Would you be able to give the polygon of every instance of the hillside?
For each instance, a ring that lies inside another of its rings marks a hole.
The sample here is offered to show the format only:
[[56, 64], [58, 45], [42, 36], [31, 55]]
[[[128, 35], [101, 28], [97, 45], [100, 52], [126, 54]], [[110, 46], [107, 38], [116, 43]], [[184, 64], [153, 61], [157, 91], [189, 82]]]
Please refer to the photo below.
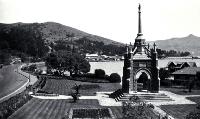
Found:
[[5, 24], [0, 24], [0, 32], [1, 30], [1, 33], [3, 28], [4, 32], [9, 32], [14, 27], [23, 27], [27, 29], [25, 30], [33, 29], [31, 30], [39, 29], [44, 39], [48, 42], [56, 41], [61, 40], [69, 41], [74, 40], [80, 39], [81, 38], [85, 36], [86, 36], [91, 40], [95, 41], [102, 42], [106, 45], [110, 44], [117, 45], [123, 45], [123, 44], [112, 40], [95, 35], [90, 34], [74, 28], [60, 24], [61, 23], [51, 22], [47, 22], [43, 23], [23, 23]]
[[[163, 50], [169, 50], [184, 51], [189, 51], [192, 55], [196, 56], [200, 56], [200, 37], [190, 34], [191, 35], [189, 35], [185, 37], [179, 38], [173, 38], [165, 40], [159, 40], [154, 42], [157, 44], [158, 48], [159, 48]], [[150, 43], [152, 43], [151, 41]]]
[[22, 23], [4, 24], [0, 23], [0, 50], [4, 50], [7, 49], [16, 51], [31, 55], [32, 56], [38, 57], [42, 57], [49, 51], [49, 47], [50, 49], [55, 48], [58, 50], [71, 50], [72, 46], [74, 46], [75, 50], [82, 53], [97, 53], [95, 52], [112, 55], [116, 55], [123, 54], [125, 50], [126, 49], [121, 49], [124, 48], [124, 44], [108, 39], [95, 35], [90, 34], [74, 28], [57, 23], [53, 22], [46, 22], [44, 23]]

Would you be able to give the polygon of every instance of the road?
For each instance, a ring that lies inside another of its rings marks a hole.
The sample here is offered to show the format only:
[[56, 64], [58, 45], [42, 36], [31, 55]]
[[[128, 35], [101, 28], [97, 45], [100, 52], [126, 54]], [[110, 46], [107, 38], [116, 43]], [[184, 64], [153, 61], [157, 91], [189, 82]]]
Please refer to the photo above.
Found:
[[[29, 85], [28, 79], [29, 75], [29, 74], [21, 71], [20, 68], [23, 65], [15, 64], [13, 65], [4, 66], [1, 70], [0, 68], [0, 102], [1, 102], [16, 94], [21, 92], [25, 89], [27, 85]], [[31, 75], [30, 74], [31, 79], [30, 85], [31, 84], [32, 84], [37, 81], [37, 78], [35, 76]]]

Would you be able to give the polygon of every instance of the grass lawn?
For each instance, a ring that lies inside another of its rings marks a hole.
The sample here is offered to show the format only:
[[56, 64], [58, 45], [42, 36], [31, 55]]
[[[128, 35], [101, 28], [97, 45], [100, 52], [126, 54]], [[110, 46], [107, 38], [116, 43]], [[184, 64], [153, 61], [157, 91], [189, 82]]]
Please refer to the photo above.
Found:
[[64, 95], [68, 95], [74, 90], [75, 82], [77, 85], [81, 85], [80, 91], [79, 91], [82, 96], [91, 96], [96, 95], [96, 92], [102, 92], [107, 91], [111, 92], [121, 88], [121, 85], [118, 83], [97, 83], [83, 82], [70, 80], [64, 79], [47, 79], [47, 82], [44, 88], [42, 89], [45, 91], [54, 93]]
[[[186, 105], [162, 105], [161, 108], [162, 109], [168, 113], [168, 114], [172, 115], [172, 116], [177, 118], [180, 119], [184, 119], [186, 116], [187, 115], [191, 112], [193, 112], [200, 111], [200, 109], [199, 111], [196, 107], [198, 106], [194, 104], [188, 104]], [[192, 101], [198, 103], [200, 103], [200, 96], [198, 97], [188, 97], [186, 98]]]
[[[61, 119], [66, 115], [67, 115], [71, 108], [105, 108], [101, 106], [100, 106], [97, 100], [79, 100], [75, 103], [71, 103], [73, 102], [70, 100], [43, 100], [34, 98], [29, 102], [8, 118], [11, 119]], [[118, 118], [122, 118], [122, 107], [110, 107], [110, 110], [111, 108], [113, 114]]]
[[198, 97], [188, 97], [186, 98], [192, 101], [198, 103], [196, 104], [200, 104], [200, 96]]
[[[26, 104], [12, 115], [8, 118], [11, 119], [61, 119], [64, 117], [67, 119], [69, 112], [71, 108], [110, 108], [112, 112], [116, 119], [122, 119], [122, 107], [118, 106], [107, 106], [109, 107], [99, 105], [98, 101], [93, 99], [85, 100], [79, 100], [75, 103], [72, 103], [72, 100], [44, 100], [33, 98], [31, 101]], [[152, 118], [155, 119], [157, 118]]]
[[[192, 104], [187, 104], [183, 105], [162, 105], [161, 108], [162, 109], [167, 113], [178, 119], [184, 119], [186, 118], [186, 114], [187, 115], [191, 112], [193, 112], [199, 110], [195, 107], [198, 105]], [[188, 89], [185, 89], [185, 92], [184, 89], [180, 88], [161, 88], [161, 90], [169, 91], [175, 93], [175, 94], [184, 95], [200, 95], [200, 90], [192, 90], [192, 92], [188, 92]], [[188, 97], [186, 98], [197, 103], [200, 103], [200, 96], [198, 97]]]
[[188, 113], [193, 111], [196, 110], [196, 105], [192, 105], [186, 104], [188, 105], [162, 105], [161, 108], [162, 109], [165, 111], [166, 111], [167, 114], [171, 115], [176, 118], [179, 119], [185, 119], [186, 115], [190, 114]]
[[[101, 104], [100, 106], [98, 100], [91, 99], [87, 100], [79, 100], [75, 103], [72, 103], [72, 100], [45, 100], [33, 98], [32, 100], [31, 100], [22, 107], [12, 115], [8, 118], [11, 119], [60, 119], [66, 115], [72, 107], [73, 108], [102, 108]], [[46, 85], [44, 86], [43, 90], [48, 92], [52, 92], [58, 94], [65, 95], [69, 95], [74, 88], [76, 82], [77, 85], [81, 85], [80, 92], [81, 96], [96, 95], [95, 92], [100, 92], [107, 91], [112, 92], [122, 87], [119, 83], [97, 83], [83, 82], [70, 80], [64, 79], [47, 79]], [[115, 117], [120, 118], [122, 118], [122, 107], [110, 107], [110, 108], [115, 116]], [[104, 107], [107, 108], [109, 107]]]
[[188, 92], [188, 89], [178, 88], [162, 88], [159, 90], [169, 91], [176, 94], [183, 95], [200, 95], [200, 90], [192, 90], [192, 92]]

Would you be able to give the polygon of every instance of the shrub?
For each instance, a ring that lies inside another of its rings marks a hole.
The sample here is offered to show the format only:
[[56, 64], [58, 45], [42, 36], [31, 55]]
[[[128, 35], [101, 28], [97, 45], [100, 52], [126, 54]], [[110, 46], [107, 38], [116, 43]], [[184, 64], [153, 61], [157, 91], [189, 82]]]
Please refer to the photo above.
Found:
[[110, 77], [109, 75], [105, 75], [104, 79], [108, 81], [109, 81]]
[[112, 73], [109, 78], [109, 81], [113, 83], [121, 82], [121, 78], [119, 74], [117, 73]]
[[150, 103], [148, 106], [150, 108], [154, 109], [156, 107], [154, 105]]
[[35, 71], [36, 68], [37, 70], [37, 68], [36, 64], [33, 64], [29, 66], [29, 71]]
[[101, 69], [96, 69], [95, 72], [95, 78], [104, 78], [105, 76], [105, 71]]

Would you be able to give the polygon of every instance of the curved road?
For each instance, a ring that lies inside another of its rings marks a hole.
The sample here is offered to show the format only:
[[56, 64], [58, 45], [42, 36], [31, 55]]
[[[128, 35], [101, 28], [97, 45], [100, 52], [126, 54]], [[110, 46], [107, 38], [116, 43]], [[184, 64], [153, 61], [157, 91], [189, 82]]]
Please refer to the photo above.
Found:
[[[5, 66], [1, 69], [0, 70], [0, 102], [1, 102], [11, 97], [16, 94], [21, 92], [25, 89], [27, 85], [29, 85], [28, 79], [29, 75], [30, 74], [21, 71], [20, 68], [23, 65], [16, 64], [12, 65]], [[37, 80], [36, 76], [30, 75], [31, 79], [31, 84], [35, 83]]]

